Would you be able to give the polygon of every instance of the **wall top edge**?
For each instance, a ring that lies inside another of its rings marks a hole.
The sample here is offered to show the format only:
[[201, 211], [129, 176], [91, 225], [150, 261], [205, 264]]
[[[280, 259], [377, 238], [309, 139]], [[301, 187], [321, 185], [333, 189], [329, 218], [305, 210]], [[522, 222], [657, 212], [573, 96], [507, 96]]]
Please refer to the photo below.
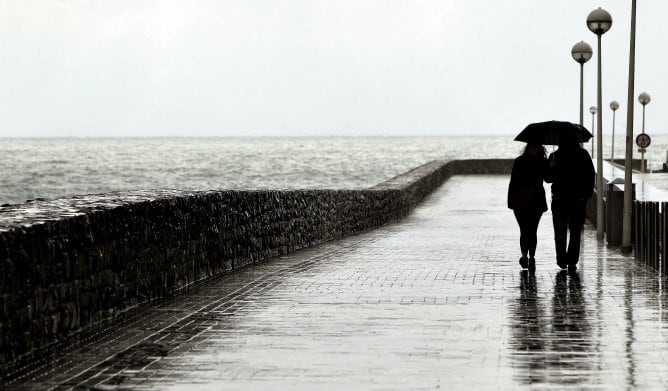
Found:
[[326, 189], [308, 190], [201, 190], [167, 189], [123, 191], [98, 194], [80, 195], [51, 200], [44, 200], [40, 199], [20, 204], [0, 206], [0, 233], [34, 226], [65, 219], [88, 215], [121, 207], [150, 202], [161, 201], [177, 202], [191, 198], [216, 196], [225, 197], [247, 194], [280, 194], [293, 193], [308, 194], [348, 192], [362, 193], [368, 191], [399, 191], [404, 189], [429, 174], [454, 162], [466, 162], [454, 160], [433, 160], [396, 177], [365, 190]]

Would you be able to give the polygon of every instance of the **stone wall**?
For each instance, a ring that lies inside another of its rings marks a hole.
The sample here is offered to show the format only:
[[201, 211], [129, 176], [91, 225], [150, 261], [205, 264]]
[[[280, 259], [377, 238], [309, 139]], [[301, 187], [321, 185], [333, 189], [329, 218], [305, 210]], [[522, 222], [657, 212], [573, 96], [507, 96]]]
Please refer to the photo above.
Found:
[[372, 228], [403, 217], [418, 203], [454, 173], [509, 173], [512, 160], [473, 160], [468, 161], [434, 161], [366, 190], [224, 191], [180, 191], [174, 190], [122, 192], [75, 197], [0, 207], [0, 363], [14, 360], [20, 355], [51, 344], [95, 323], [142, 303], [175, 294], [182, 289], [211, 276], [296, 250]]

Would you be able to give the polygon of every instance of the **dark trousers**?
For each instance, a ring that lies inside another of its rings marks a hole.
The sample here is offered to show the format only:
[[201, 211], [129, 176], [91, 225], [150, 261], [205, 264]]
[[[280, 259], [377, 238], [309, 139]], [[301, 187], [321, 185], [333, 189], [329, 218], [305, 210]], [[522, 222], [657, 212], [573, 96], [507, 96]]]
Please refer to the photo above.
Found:
[[522, 255], [529, 254], [530, 257], [534, 257], [537, 244], [537, 230], [542, 213], [542, 212], [534, 210], [530, 210], [514, 209], [513, 211], [520, 228], [520, 244]]
[[555, 244], [557, 262], [561, 264], [570, 264], [574, 265], [578, 263], [580, 250], [581, 236], [585, 218], [585, 209], [586, 205], [584, 200], [564, 200], [553, 196], [551, 207], [553, 220]]

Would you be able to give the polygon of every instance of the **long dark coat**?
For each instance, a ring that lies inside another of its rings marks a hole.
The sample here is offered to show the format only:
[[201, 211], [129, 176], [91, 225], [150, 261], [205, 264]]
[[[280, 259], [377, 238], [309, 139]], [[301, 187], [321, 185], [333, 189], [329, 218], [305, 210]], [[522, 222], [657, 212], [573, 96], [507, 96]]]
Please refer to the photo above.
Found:
[[545, 193], [543, 185], [543, 176], [547, 166], [547, 160], [543, 157], [534, 157], [528, 154], [523, 154], [515, 159], [512, 170], [508, 192], [507, 204], [509, 209], [540, 212], [545, 212], [547, 208]]

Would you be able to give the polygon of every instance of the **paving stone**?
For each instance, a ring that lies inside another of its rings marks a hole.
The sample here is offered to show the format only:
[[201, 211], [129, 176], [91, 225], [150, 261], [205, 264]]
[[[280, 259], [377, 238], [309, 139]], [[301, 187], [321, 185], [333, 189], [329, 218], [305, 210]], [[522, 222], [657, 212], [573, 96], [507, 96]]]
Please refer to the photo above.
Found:
[[506, 176], [454, 176], [399, 223], [289, 255], [202, 284], [186, 294], [155, 306], [128, 311], [120, 321], [110, 322], [53, 354], [28, 364], [5, 376], [3, 390], [50, 389], [225, 390], [287, 389], [292, 390], [335, 389], [426, 389], [668, 389], [668, 298], [665, 281], [655, 271], [598, 242], [590, 225], [585, 229], [580, 267], [573, 275], [561, 271], [555, 266], [550, 213], [540, 221], [536, 273], [519, 270], [519, 232], [511, 212], [505, 206]]

